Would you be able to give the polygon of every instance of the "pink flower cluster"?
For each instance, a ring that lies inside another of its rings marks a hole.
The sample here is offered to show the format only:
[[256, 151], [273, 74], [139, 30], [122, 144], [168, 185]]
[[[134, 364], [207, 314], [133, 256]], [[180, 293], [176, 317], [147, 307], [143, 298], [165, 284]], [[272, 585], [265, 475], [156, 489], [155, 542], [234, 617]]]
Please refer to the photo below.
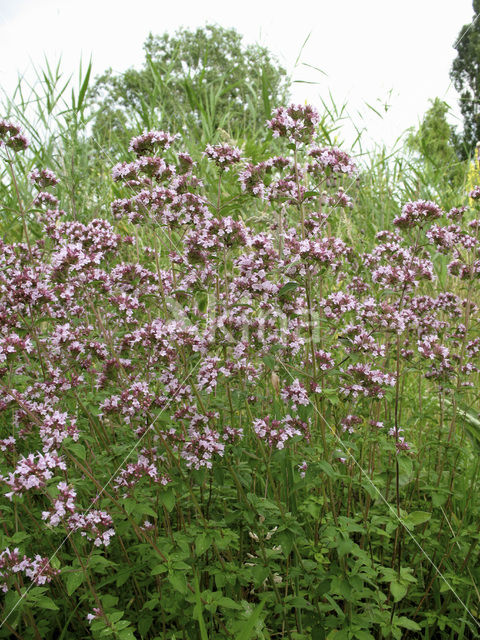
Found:
[[14, 152], [23, 151], [30, 145], [28, 139], [23, 135], [21, 126], [12, 122], [4, 120], [0, 120], [0, 149], [3, 147], [10, 147]]
[[349, 155], [336, 147], [314, 147], [309, 150], [308, 155], [313, 159], [312, 163], [308, 165], [307, 169], [310, 173], [317, 174], [328, 174], [326, 175], [336, 174], [352, 176], [358, 172], [356, 165]]
[[29, 175], [29, 179], [39, 188], [44, 188], [48, 186], [53, 186], [57, 185], [59, 181], [53, 172], [49, 169], [41, 169], [35, 168]]
[[282, 107], [277, 108], [274, 112], [273, 118], [267, 122], [267, 126], [271, 129], [274, 137], [286, 137], [290, 142], [294, 144], [298, 142], [308, 144], [311, 142], [315, 134], [315, 127], [320, 122], [320, 118], [319, 114], [315, 108], [309, 105], [295, 105], [291, 104], [288, 108]]
[[419, 201], [409, 202], [405, 204], [400, 215], [394, 218], [393, 223], [396, 226], [403, 229], [408, 229], [418, 226], [422, 226], [431, 221], [442, 217], [443, 213], [440, 207], [436, 204], [430, 201], [418, 200]]
[[221, 171], [228, 171], [232, 165], [239, 163], [242, 158], [241, 151], [239, 148], [231, 146], [227, 144], [217, 145], [213, 146], [209, 144], [205, 149], [203, 155], [214, 162]]
[[177, 135], [172, 135], [164, 131], [144, 131], [143, 134], [132, 139], [129, 147], [129, 151], [134, 151], [138, 156], [142, 156], [150, 152], [154, 152], [159, 150], [164, 151], [170, 148], [170, 147], [179, 136]]
[[[407, 203], [389, 231], [381, 231], [362, 255], [353, 249], [334, 212], [355, 204], [337, 184], [356, 171], [352, 158], [335, 148], [311, 147], [319, 115], [310, 107], [294, 106], [277, 109], [269, 125], [275, 137], [286, 137], [288, 154], [245, 164], [237, 148], [226, 145], [207, 146], [207, 158], [238, 177], [229, 181], [235, 191], [228, 209], [211, 202], [189, 154], [169, 149], [177, 137], [161, 131], [145, 132], [130, 142], [135, 159], [117, 164], [112, 173], [120, 197], [112, 203], [112, 220], [69, 221], [53, 193], [37, 190], [28, 216], [42, 231], [27, 242], [0, 243], [0, 410], [4, 423], [11, 426], [0, 441], [2, 482], [9, 500], [33, 490], [41, 492], [42, 517], [46, 524], [85, 536], [95, 546], [108, 546], [115, 532], [112, 516], [106, 509], [81, 510], [76, 498], [98, 493], [87, 477], [87, 462], [105, 460], [111, 451], [140, 449], [128, 459], [112, 481], [114, 498], [156, 494], [185, 474], [192, 483], [224, 459], [263, 443], [271, 455], [289, 446], [298, 472], [305, 475], [309, 462], [310, 415], [317, 402], [330, 410], [339, 435], [351, 441], [364, 435], [386, 439], [381, 430], [386, 393], [403, 381], [393, 374], [396, 352], [409, 369], [422, 371], [424, 385], [471, 384], [479, 367], [478, 309], [464, 284], [480, 276], [478, 223], [464, 207], [450, 211], [443, 225], [441, 207], [423, 200]], [[447, 266], [456, 290], [433, 293], [438, 253]], [[36, 190], [54, 188], [57, 180], [50, 171], [37, 169], [30, 176]], [[120, 235], [116, 220], [145, 226], [132, 237]], [[2, 146], [20, 131], [0, 123]], [[395, 450], [400, 453], [414, 447], [395, 431]], [[4, 567], [23, 562], [4, 552]], [[107, 483], [112, 469], [102, 467], [95, 470]], [[85, 452], [85, 465], [73, 451]], [[66, 462], [74, 457], [82, 468]]]
[[49, 526], [56, 527], [63, 523], [68, 531], [78, 531], [83, 536], [93, 541], [94, 545], [98, 547], [102, 545], [107, 546], [110, 544], [110, 540], [115, 534], [113, 527], [113, 521], [110, 515], [105, 511], [93, 509], [88, 510], [83, 513], [79, 512], [75, 503], [77, 493], [71, 486], [64, 482], [60, 482], [57, 486], [58, 493], [57, 497], [53, 500], [50, 510], [42, 512], [42, 519], [46, 521]]
[[281, 420], [276, 420], [267, 415], [265, 418], [253, 420], [253, 429], [258, 438], [266, 442], [270, 448], [283, 449], [290, 439], [296, 436], [304, 437], [308, 441], [310, 437], [309, 429], [307, 424], [299, 419], [288, 414]]
[[154, 483], [165, 486], [172, 480], [167, 473], [159, 473], [158, 465], [162, 462], [157, 453], [157, 448], [152, 449], [142, 449], [135, 463], [130, 462], [123, 468], [115, 478], [114, 485], [117, 490], [121, 488], [125, 490], [123, 497], [131, 494], [141, 479], [145, 478]]
[[348, 397], [357, 398], [361, 396], [368, 397], [383, 398], [385, 394], [384, 386], [395, 386], [395, 377], [391, 374], [385, 373], [378, 369], [372, 369], [369, 364], [360, 364], [349, 365], [344, 373], [344, 379], [353, 378], [353, 384], [345, 384], [340, 387], [340, 392]]
[[22, 456], [16, 465], [15, 469], [6, 476], [0, 476], [0, 481], [3, 481], [12, 490], [4, 494], [12, 500], [13, 495], [20, 495], [32, 489], [39, 489], [45, 487], [48, 480], [52, 478], [56, 469], [66, 470], [66, 464], [63, 458], [57, 455], [57, 451], [48, 451], [43, 454], [39, 452], [35, 454], [31, 453], [26, 458]]
[[188, 437], [185, 441], [181, 453], [181, 457], [185, 460], [187, 468], [192, 468], [197, 470], [203, 467], [212, 468], [212, 461], [215, 455], [223, 457], [225, 448], [222, 438], [220, 433], [214, 429], [207, 426], [200, 430], [195, 426], [191, 426], [188, 432]]
[[287, 403], [290, 403], [293, 409], [296, 409], [298, 405], [306, 406], [310, 402], [307, 391], [297, 378], [293, 381], [291, 385], [288, 385], [282, 389], [281, 388], [280, 394], [281, 398]]
[[0, 552], [0, 590], [6, 593], [9, 587], [8, 583], [8, 579], [18, 574], [22, 573], [31, 580], [34, 585], [43, 585], [49, 583], [54, 577], [60, 573], [58, 569], [54, 569], [50, 564], [49, 559], [41, 556], [37, 554], [33, 559], [29, 558], [24, 554], [21, 558], [18, 547], [11, 550], [8, 547]]

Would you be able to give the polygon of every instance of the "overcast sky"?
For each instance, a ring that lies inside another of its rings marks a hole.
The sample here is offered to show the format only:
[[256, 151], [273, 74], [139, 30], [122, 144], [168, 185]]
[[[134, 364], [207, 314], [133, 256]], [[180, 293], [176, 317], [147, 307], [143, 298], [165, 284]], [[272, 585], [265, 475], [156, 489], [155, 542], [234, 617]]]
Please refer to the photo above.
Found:
[[[293, 93], [295, 101], [308, 101], [319, 106], [321, 98], [328, 99], [330, 90], [337, 104], [347, 101], [349, 113], [359, 125], [365, 127], [371, 140], [389, 145], [408, 127], [416, 124], [429, 105], [429, 99], [439, 96], [453, 107], [451, 122], [458, 118], [457, 95], [449, 79], [449, 72], [455, 53], [453, 45], [463, 24], [470, 22], [473, 12], [471, 0], [278, 0], [274, 3], [270, 0], [199, 0], [0, 0], [0, 86], [9, 92], [15, 86], [18, 72], [29, 74], [31, 61], [40, 64], [45, 53], [51, 61], [62, 55], [64, 71], [76, 71], [81, 56], [87, 62], [91, 55], [96, 75], [110, 66], [117, 71], [142, 64], [142, 45], [148, 33], [173, 32], [181, 26], [193, 28], [210, 23], [236, 28], [248, 43], [257, 42], [268, 47], [291, 73], [294, 80], [304, 80], [318, 84], [295, 83]], [[366, 107], [367, 102], [384, 114], [382, 119]], [[302, 52], [299, 65], [294, 69], [295, 62], [308, 35], [308, 41]], [[307, 67], [303, 63], [321, 68], [326, 75]], [[351, 130], [346, 132], [347, 141], [351, 135]]]

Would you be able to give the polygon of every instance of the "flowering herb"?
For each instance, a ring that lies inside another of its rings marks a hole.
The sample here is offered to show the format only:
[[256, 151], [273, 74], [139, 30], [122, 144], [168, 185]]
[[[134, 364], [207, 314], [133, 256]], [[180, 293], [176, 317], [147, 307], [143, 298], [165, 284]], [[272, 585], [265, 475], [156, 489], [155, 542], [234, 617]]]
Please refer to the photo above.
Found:
[[[409, 201], [376, 237], [352, 243], [344, 221], [355, 214], [354, 180], [361, 169], [348, 154], [321, 141], [319, 113], [309, 105], [276, 108], [267, 126], [272, 135], [254, 161], [243, 157], [239, 147], [213, 143], [195, 155], [182, 151], [180, 137], [165, 131], [146, 131], [132, 140], [124, 158], [111, 169], [112, 210], [77, 219], [68, 213], [57, 177], [48, 169], [34, 168], [29, 174], [30, 200], [11, 186], [24, 226], [19, 242], [0, 241], [0, 477], [4, 515], [0, 555], [0, 587], [6, 594], [2, 617], [20, 637], [159, 637], [237, 637], [249, 624], [259, 637], [312, 638], [340, 628], [351, 637], [401, 637], [404, 629], [415, 631], [461, 619], [457, 601], [438, 588], [431, 559], [460, 576], [455, 583], [460, 598], [473, 598], [466, 558], [475, 559], [478, 481], [469, 464], [474, 451], [469, 439], [480, 369], [479, 307], [475, 289], [480, 276], [478, 186], [470, 194], [473, 210], [452, 207], [446, 215], [434, 201]], [[0, 120], [0, 155], [19, 179], [24, 166], [14, 155], [29, 148], [19, 126]], [[456, 553], [449, 534], [465, 520]], [[423, 523], [420, 547], [410, 536], [416, 524]]]

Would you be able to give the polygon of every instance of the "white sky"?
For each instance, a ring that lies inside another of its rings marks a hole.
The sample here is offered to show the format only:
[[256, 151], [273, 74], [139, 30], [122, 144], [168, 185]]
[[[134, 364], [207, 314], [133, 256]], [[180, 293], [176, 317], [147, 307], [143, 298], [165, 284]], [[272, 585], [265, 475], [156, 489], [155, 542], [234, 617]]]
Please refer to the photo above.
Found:
[[[10, 92], [16, 84], [18, 72], [29, 74], [31, 61], [41, 64], [44, 54], [54, 61], [61, 55], [65, 72], [76, 72], [81, 56], [87, 63], [91, 54], [95, 75], [110, 67], [117, 71], [142, 64], [143, 56], [142, 44], [150, 31], [154, 33], [173, 32], [181, 26], [193, 28], [213, 22], [226, 27], [235, 27], [248, 43], [257, 42], [268, 47], [292, 75], [294, 80], [307, 80], [318, 84], [294, 84], [294, 101], [308, 101], [320, 108], [320, 97], [327, 99], [330, 90], [337, 104], [347, 100], [349, 113], [359, 125], [365, 127], [372, 141], [389, 145], [410, 126], [415, 125], [429, 106], [429, 99], [439, 96], [453, 106], [452, 123], [458, 120], [457, 95], [449, 79], [449, 72], [455, 53], [453, 45], [463, 24], [470, 22], [473, 12], [471, 0], [246, 0], [235, 2], [228, 0], [0, 0], [0, 86]], [[299, 61], [321, 68], [327, 76], [302, 65], [293, 67], [308, 34], [311, 34]], [[384, 113], [381, 119], [366, 107], [367, 102]], [[348, 129], [345, 133], [348, 142], [352, 132]], [[386, 113], [383, 105], [390, 105]]]

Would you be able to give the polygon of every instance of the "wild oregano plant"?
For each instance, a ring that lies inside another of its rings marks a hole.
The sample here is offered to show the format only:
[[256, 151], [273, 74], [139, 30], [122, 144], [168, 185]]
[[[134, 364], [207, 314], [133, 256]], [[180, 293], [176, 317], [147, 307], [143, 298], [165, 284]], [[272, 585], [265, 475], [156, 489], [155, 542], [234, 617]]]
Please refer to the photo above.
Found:
[[0, 547], [0, 583], [4, 594], [0, 637], [153, 639], [276, 638], [474, 638], [478, 629], [478, 421], [476, 417], [479, 345], [477, 285], [480, 271], [477, 207], [480, 187], [469, 193], [474, 205], [445, 211], [431, 201], [408, 201], [386, 230], [379, 230], [372, 249], [341, 236], [344, 217], [356, 215], [349, 192], [358, 172], [353, 160], [339, 148], [316, 145], [317, 111], [311, 106], [278, 107], [268, 125], [273, 137], [284, 141], [284, 156], [266, 157], [255, 165], [230, 144], [210, 144], [196, 160], [182, 150], [180, 137], [164, 131], [147, 131], [130, 141], [130, 158], [112, 168], [117, 196], [106, 216], [83, 223], [70, 219], [55, 196], [57, 177], [46, 167], [30, 172], [31, 200], [21, 199], [17, 158], [29, 145], [17, 124], [0, 121], [0, 153], [7, 169], [24, 234], [21, 242], [0, 246], [0, 372], [2, 519]]

